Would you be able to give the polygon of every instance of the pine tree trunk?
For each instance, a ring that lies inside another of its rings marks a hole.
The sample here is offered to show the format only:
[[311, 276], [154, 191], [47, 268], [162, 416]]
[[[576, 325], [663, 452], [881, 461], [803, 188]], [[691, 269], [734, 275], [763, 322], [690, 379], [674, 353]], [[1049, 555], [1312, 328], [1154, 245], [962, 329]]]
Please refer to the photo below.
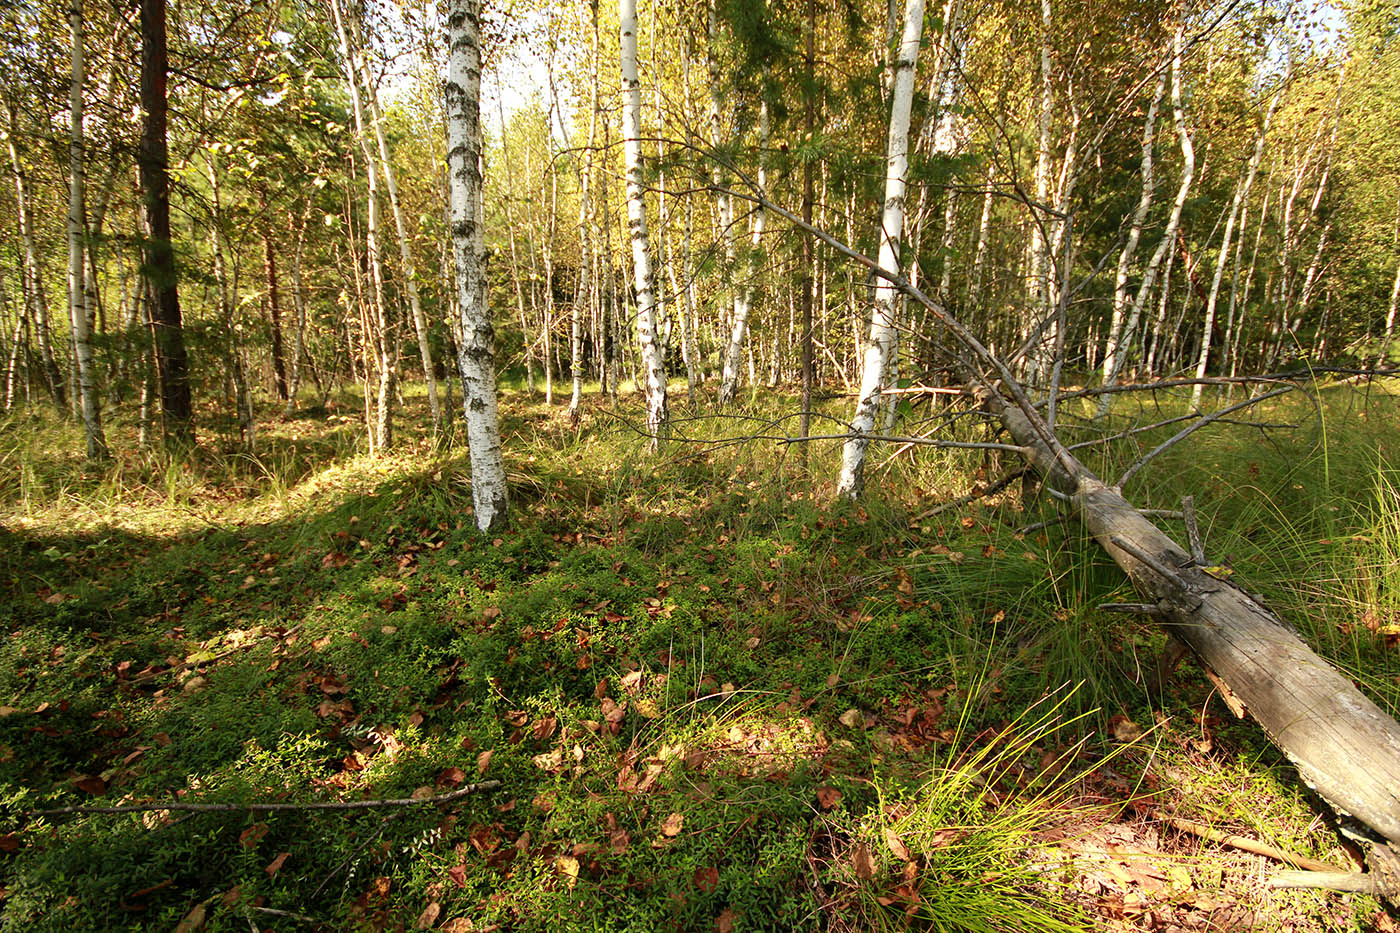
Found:
[[195, 440], [187, 357], [185, 348], [170, 225], [167, 127], [167, 83], [166, 12], [165, 0], [141, 0], [141, 102], [145, 117], [138, 158], [149, 227], [144, 270], [150, 284], [152, 300], [150, 319], [166, 444], [178, 448], [193, 447]]
[[504, 526], [508, 515], [508, 491], [498, 423], [493, 332], [487, 300], [481, 170], [480, 83], [481, 73], [480, 0], [450, 0], [447, 13], [449, 44], [448, 77], [445, 87], [452, 221], [451, 228], [462, 336], [459, 358], [471, 467], [474, 510], [478, 528], [485, 532]]

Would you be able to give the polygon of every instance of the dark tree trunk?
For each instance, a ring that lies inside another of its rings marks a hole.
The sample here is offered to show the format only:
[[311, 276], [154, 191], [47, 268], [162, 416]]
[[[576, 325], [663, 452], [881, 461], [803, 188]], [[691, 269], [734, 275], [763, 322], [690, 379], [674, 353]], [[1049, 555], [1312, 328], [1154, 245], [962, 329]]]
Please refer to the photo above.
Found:
[[138, 156], [141, 185], [149, 226], [144, 272], [150, 283], [153, 297], [151, 323], [166, 440], [172, 446], [186, 446], [194, 444], [192, 405], [170, 228], [167, 132], [167, 61], [165, 0], [140, 0], [141, 55], [141, 103], [145, 116]]
[[270, 229], [263, 228], [264, 264], [267, 293], [267, 308], [270, 328], [272, 364], [276, 389], [279, 400], [287, 401], [288, 391], [283, 352], [283, 338], [280, 318], [281, 313], [277, 281], [277, 270], [274, 246]]
[[[813, 379], [813, 312], [815, 284], [813, 269], [816, 254], [812, 237], [803, 236], [799, 282], [799, 298], [801, 305], [801, 410], [799, 435], [806, 438], [810, 433]], [[805, 62], [808, 85], [804, 94], [804, 128], [807, 140], [815, 140], [816, 59], [815, 54], [816, 0], [808, 0], [806, 13]], [[815, 201], [813, 166], [810, 156], [803, 160], [801, 215], [803, 223], [810, 225], [813, 219], [813, 208]], [[800, 456], [806, 461], [807, 452], [805, 444], [799, 446]]]

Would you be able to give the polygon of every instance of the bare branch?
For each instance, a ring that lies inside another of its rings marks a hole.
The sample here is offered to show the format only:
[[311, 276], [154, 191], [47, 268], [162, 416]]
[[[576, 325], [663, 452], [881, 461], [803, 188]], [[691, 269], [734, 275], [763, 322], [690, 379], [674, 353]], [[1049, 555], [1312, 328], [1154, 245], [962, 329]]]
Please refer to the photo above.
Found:
[[430, 805], [452, 802], [477, 792], [494, 790], [502, 786], [500, 781], [492, 780], [466, 785], [450, 792], [429, 797], [319, 802], [226, 804], [216, 803], [191, 803], [179, 801], [111, 806], [78, 806], [28, 811], [24, 816], [48, 816], [78, 814], [113, 814], [160, 811], [223, 812], [279, 812], [321, 810], [355, 810], [394, 807]]
[[1128, 468], [1114, 485], [1120, 489], [1150, 461], [1201, 428], [1235, 411], [1254, 405], [1292, 390], [1293, 386], [1286, 386], [1265, 394], [1248, 399], [1203, 417], [1193, 425], [1184, 429], [1149, 452]]

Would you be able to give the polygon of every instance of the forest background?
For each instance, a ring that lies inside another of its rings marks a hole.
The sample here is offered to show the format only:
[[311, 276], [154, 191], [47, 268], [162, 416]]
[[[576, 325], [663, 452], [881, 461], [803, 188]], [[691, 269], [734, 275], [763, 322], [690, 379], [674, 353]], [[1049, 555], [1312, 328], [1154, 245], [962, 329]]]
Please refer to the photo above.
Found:
[[[1391, 3], [913, 2], [634, 4], [636, 85], [624, 81], [627, 5], [502, 3], [481, 11], [477, 205], [452, 214], [449, 160], [448, 21], [474, 4], [142, 2], [7, 5], [1, 68], [9, 183], [0, 190], [0, 344], [8, 637], [0, 736], [7, 814], [4, 922], [12, 926], [278, 922], [550, 927], [578, 899], [597, 908], [580, 926], [645, 926], [675, 914], [684, 928], [930, 925], [1037, 928], [1266, 922], [1344, 928], [1391, 922], [1365, 896], [1330, 902], [1213, 874], [1166, 818], [1226, 824], [1341, 864], [1347, 856], [1265, 736], [1208, 713], [1209, 680], [1163, 686], [1149, 670], [1162, 635], [1098, 608], [1127, 584], [1032, 484], [969, 390], [969, 355], [939, 322], [951, 314], [1049, 407], [1062, 438], [1142, 504], [1177, 514], [1183, 494], [1200, 498], [1215, 569], [1240, 570], [1384, 710], [1396, 710], [1400, 521], [1393, 464], [1390, 364], [1400, 290], [1400, 12]], [[94, 801], [383, 799], [453, 793], [475, 774], [503, 784], [405, 813], [31, 814]], [[482, 503], [484, 457], [461, 446], [480, 386], [463, 367], [494, 345], [503, 493]], [[888, 223], [901, 74], [907, 79], [903, 218]], [[484, 304], [459, 282], [463, 251], [485, 258]], [[645, 216], [649, 275], [636, 271], [637, 216]], [[897, 272], [907, 299], [854, 252]], [[479, 209], [482, 248], [457, 240]], [[1158, 451], [1185, 421], [1209, 428]]]

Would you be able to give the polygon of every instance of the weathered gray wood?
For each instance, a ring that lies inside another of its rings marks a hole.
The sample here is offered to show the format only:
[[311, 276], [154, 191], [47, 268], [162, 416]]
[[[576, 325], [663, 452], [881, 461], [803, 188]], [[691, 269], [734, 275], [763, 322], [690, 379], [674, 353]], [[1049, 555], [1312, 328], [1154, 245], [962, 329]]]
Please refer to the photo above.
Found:
[[1360, 692], [1353, 682], [1317, 656], [1288, 625], [1239, 587], [1209, 574], [1168, 536], [1069, 454], [1052, 452], [1025, 413], [1008, 405], [1000, 415], [1016, 442], [1028, 449], [1027, 458], [1053, 488], [1065, 495], [1082, 523], [1131, 579], [1139, 592], [1157, 602], [1159, 621], [1198, 655], [1241, 702], [1296, 767], [1305, 781], [1342, 815], [1351, 817], [1391, 842], [1400, 842], [1400, 725]]

